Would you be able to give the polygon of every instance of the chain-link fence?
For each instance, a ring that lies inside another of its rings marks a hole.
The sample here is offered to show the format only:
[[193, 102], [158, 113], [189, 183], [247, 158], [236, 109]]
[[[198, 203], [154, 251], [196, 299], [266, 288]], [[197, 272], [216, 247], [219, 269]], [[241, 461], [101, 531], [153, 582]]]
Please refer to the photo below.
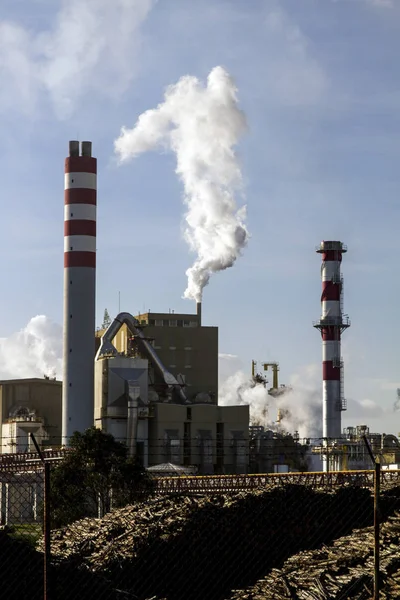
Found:
[[[286, 475], [270, 475], [258, 480], [258, 487], [250, 484], [249, 476], [228, 476], [219, 479], [226, 483], [203, 488], [186, 486], [179, 492], [160, 484], [147, 499], [110, 511], [101, 518], [93, 516], [73, 522], [60, 529], [51, 528], [49, 562], [46, 576], [44, 528], [45, 518], [45, 482], [44, 469], [24, 467], [26, 472], [1, 472], [2, 558], [2, 593], [5, 598], [67, 600], [77, 598], [159, 600], [245, 600], [267, 598], [320, 600], [374, 597], [374, 500], [373, 473], [343, 474], [341, 479], [328, 474], [295, 483]], [[379, 495], [380, 535], [380, 564], [381, 598], [400, 598], [400, 489], [395, 478], [382, 474], [382, 485]]]
[[37, 542], [43, 537], [44, 470], [36, 470], [20, 472], [16, 469], [0, 470], [0, 495], [1, 517], [0, 542], [2, 571], [1, 584], [1, 595], [9, 600], [18, 600], [24, 598], [43, 598], [44, 592], [44, 562], [43, 557], [36, 549]]

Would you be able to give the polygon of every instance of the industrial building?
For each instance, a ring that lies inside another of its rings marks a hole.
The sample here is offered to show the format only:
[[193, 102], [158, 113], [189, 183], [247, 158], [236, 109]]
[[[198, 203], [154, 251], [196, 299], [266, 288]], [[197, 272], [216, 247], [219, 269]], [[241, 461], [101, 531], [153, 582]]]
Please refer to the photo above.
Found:
[[[210, 377], [201, 385], [202, 361], [201, 345], [206, 343], [208, 335], [213, 344], [209, 350], [209, 363], [214, 369], [211, 375], [217, 377], [218, 337], [218, 328], [204, 328], [192, 315], [179, 315], [187, 318], [178, 320], [197, 323], [186, 328], [179, 325], [154, 325], [151, 336], [147, 335], [148, 330], [144, 319], [138, 319], [127, 313], [121, 313], [102, 335], [96, 357], [95, 372], [95, 425], [118, 439], [127, 443], [132, 455], [138, 456], [146, 467], [166, 462], [195, 467], [199, 473], [246, 473], [248, 467], [249, 406], [220, 407], [210, 392]], [[184, 374], [179, 373], [179, 361], [166, 366], [158, 353], [159, 347], [163, 348], [166, 359], [175, 352], [185, 356], [185, 347], [190, 347], [190, 374], [187, 381]], [[214, 388], [217, 394], [217, 380]], [[205, 329], [204, 336], [199, 332]]]
[[47, 378], [42, 379], [36, 378], [22, 379], [0, 381], [0, 397], [1, 453], [21, 453], [34, 451], [30, 437], [30, 433], [34, 433], [35, 437], [42, 446], [61, 446], [62, 383], [62, 382]]
[[[2, 453], [31, 451], [29, 433], [34, 432], [41, 445], [66, 446], [74, 431], [83, 431], [94, 424], [128, 445], [131, 456], [136, 456], [147, 466], [168, 462], [194, 468], [201, 473], [238, 473], [250, 470], [269, 471], [282, 468], [305, 469], [305, 446], [299, 443], [295, 432], [285, 433], [278, 429], [282, 414], [277, 415], [278, 431], [249, 431], [249, 406], [218, 406], [218, 328], [203, 325], [201, 316], [202, 306], [198, 302], [195, 314], [147, 311], [134, 317], [129, 313], [120, 313], [106, 330], [95, 331], [97, 162], [92, 155], [92, 142], [71, 141], [65, 162], [64, 225], [64, 326], [62, 399], [60, 382], [34, 379], [0, 382]], [[361, 449], [359, 433], [341, 432], [341, 412], [347, 408], [343, 392], [343, 362], [341, 356], [341, 333], [351, 325], [348, 316], [343, 314], [343, 281], [340, 268], [346, 246], [338, 241], [322, 241], [316, 251], [322, 255], [321, 318], [313, 325], [321, 332], [323, 352], [323, 443], [313, 453], [322, 457], [325, 470], [344, 468], [364, 464], [364, 455]], [[391, 465], [400, 458], [396, 443], [384, 435], [379, 443], [384, 456], [389, 457]], [[278, 384], [278, 363], [263, 363], [263, 369], [273, 368], [273, 387], [267, 392], [272, 396], [283, 394], [287, 390]], [[256, 363], [252, 364], [252, 375], [256, 385]], [[290, 464], [282, 458], [285, 454], [294, 456]]]
[[386, 434], [372, 433], [367, 425], [359, 425], [355, 427], [346, 427], [339, 438], [331, 440], [329, 444], [326, 443], [319, 447], [313, 447], [313, 453], [321, 455], [333, 470], [340, 471], [369, 469], [372, 468], [371, 459], [367, 446], [368, 443], [373, 455], [378, 457], [383, 468], [398, 468], [400, 463], [400, 443], [398, 438], [391, 434]]
[[[153, 347], [162, 362], [180, 381], [184, 381], [186, 396], [191, 402], [208, 402], [216, 404], [218, 395], [218, 327], [203, 326], [201, 320], [201, 304], [197, 304], [197, 314], [157, 313], [149, 312], [135, 316], [136, 326], [141, 329], [145, 337]], [[118, 352], [133, 357], [140, 355], [136, 337], [130, 330], [125, 322], [114, 338], [113, 344]], [[151, 385], [156, 390], [165, 383], [159, 378], [158, 373], [150, 366], [149, 374]], [[98, 330], [96, 334], [96, 351], [98, 350], [104, 330]]]

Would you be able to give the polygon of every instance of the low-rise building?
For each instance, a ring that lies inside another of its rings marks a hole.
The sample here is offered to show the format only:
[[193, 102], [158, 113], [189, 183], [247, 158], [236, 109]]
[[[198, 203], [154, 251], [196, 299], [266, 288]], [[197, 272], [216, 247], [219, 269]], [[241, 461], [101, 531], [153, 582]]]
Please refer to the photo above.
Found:
[[34, 434], [38, 442], [43, 446], [57, 447], [61, 445], [62, 382], [48, 378], [29, 378], [23, 379], [4, 380], [0, 381], [0, 410], [1, 438], [0, 443], [1, 453], [17, 453], [35, 451], [30, 437], [30, 433]]

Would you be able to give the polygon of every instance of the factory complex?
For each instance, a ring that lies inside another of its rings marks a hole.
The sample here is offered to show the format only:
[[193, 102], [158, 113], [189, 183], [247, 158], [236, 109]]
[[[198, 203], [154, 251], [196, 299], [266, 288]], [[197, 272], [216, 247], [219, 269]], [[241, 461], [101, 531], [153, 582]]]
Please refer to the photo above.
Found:
[[[218, 328], [205, 325], [202, 321], [202, 304], [198, 302], [194, 314], [148, 312], [134, 316], [127, 312], [120, 313], [105, 328], [96, 330], [96, 237], [97, 161], [92, 155], [92, 142], [71, 141], [65, 164], [64, 239], [63, 383], [49, 378], [0, 381], [1, 454], [21, 454], [33, 451], [30, 433], [34, 434], [41, 446], [56, 449], [66, 446], [75, 431], [83, 432], [94, 425], [127, 445], [131, 456], [137, 458], [147, 469], [169, 464], [200, 474], [222, 474], [320, 470], [326, 471], [370, 468], [367, 441], [374, 451], [382, 455], [388, 468], [400, 464], [400, 446], [397, 437], [370, 433], [367, 425], [342, 429], [341, 415], [346, 408], [340, 335], [350, 326], [350, 319], [343, 312], [343, 278], [341, 274], [342, 255], [348, 250], [341, 241], [323, 241], [316, 249], [322, 257], [321, 275], [322, 279], [321, 318], [312, 325], [320, 331], [322, 340], [322, 437], [317, 446], [300, 439], [297, 432], [285, 432], [280, 424], [284, 415], [281, 410], [275, 417], [276, 425], [270, 429], [250, 423], [249, 405], [224, 406], [218, 405]], [[273, 386], [267, 391], [272, 398], [287, 393], [288, 389], [277, 384], [278, 363], [265, 363], [263, 369], [273, 368]], [[253, 361], [252, 385], [266, 385], [267, 381], [258, 375]]]

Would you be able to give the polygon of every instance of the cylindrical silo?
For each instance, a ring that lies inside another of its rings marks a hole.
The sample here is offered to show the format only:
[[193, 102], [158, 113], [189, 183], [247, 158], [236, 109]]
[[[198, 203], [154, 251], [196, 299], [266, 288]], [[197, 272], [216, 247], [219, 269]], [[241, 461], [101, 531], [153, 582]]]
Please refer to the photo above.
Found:
[[[341, 268], [342, 254], [347, 252], [347, 247], [339, 241], [323, 241], [316, 250], [322, 257], [321, 276], [322, 280], [321, 319], [313, 325], [320, 330], [322, 338], [323, 384], [323, 438], [329, 454], [329, 444], [341, 436], [341, 412], [347, 409], [343, 391], [343, 362], [341, 356], [341, 333], [350, 326], [349, 317], [342, 314], [343, 292], [343, 280], [341, 276]], [[329, 469], [328, 461], [324, 460], [325, 468]]]
[[81, 149], [78, 141], [70, 141], [69, 146], [69, 155], [65, 161], [64, 240], [64, 300], [62, 428], [63, 444], [68, 444], [70, 436], [76, 431], [82, 432], [94, 424], [94, 414], [95, 297], [96, 289], [96, 195], [97, 161], [92, 156], [92, 142], [81, 142]]

